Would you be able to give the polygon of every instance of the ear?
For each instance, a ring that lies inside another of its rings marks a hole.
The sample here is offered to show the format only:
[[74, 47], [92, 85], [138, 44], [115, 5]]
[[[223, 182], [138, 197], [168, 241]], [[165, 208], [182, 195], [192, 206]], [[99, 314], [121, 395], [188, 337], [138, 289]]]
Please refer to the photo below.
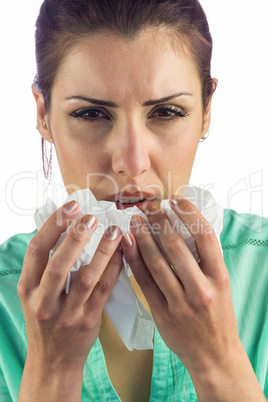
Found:
[[208, 104], [206, 108], [204, 116], [202, 133], [200, 138], [202, 138], [208, 133], [211, 121], [211, 104], [213, 95], [217, 87], [218, 81], [216, 78], [213, 78], [213, 88], [211, 96]]
[[45, 110], [45, 103], [43, 94], [36, 88], [35, 84], [32, 84], [32, 92], [36, 102], [37, 110], [37, 129], [43, 138], [47, 141], [51, 143], [53, 143], [53, 139], [50, 132], [48, 121], [48, 117]]

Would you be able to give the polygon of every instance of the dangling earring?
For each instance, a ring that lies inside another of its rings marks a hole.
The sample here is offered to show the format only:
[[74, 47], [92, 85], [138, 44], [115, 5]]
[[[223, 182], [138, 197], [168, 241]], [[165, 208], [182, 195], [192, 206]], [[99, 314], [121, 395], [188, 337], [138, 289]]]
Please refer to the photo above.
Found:
[[46, 140], [42, 137], [42, 151], [43, 169], [44, 175], [46, 180], [51, 181], [52, 179], [52, 143], [50, 144], [50, 148], [48, 154], [46, 144], [47, 144]]
[[204, 136], [200, 138], [199, 142], [202, 143], [203, 142], [209, 137], [210, 133], [209, 130]]

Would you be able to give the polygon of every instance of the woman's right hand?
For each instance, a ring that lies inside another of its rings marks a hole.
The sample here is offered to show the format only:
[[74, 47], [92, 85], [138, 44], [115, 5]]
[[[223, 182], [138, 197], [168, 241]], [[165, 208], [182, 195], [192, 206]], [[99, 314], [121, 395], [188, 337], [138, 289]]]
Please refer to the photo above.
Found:
[[[38, 401], [42, 401], [40, 391], [46, 400], [60, 400], [65, 397], [60, 390], [64, 384], [69, 384], [66, 400], [79, 400], [79, 391], [76, 384], [71, 384], [75, 377], [80, 386], [81, 395], [83, 367], [90, 350], [97, 338], [100, 328], [103, 309], [123, 267], [122, 254], [118, 247], [122, 237], [120, 229], [115, 226], [108, 228], [101, 240], [92, 261], [87, 265], [81, 268], [71, 285], [68, 296], [64, 291], [67, 275], [97, 226], [97, 220], [93, 216], [87, 215], [80, 219], [69, 231], [65, 239], [49, 260], [49, 253], [61, 235], [79, 213], [79, 206], [73, 201], [59, 209], [51, 216], [30, 242], [25, 258], [21, 276], [18, 286], [18, 293], [21, 301], [26, 324], [26, 329], [28, 344], [28, 351], [20, 394], [20, 401], [31, 401], [37, 396], [35, 392], [39, 392]], [[53, 376], [55, 391], [53, 395], [53, 384], [46, 385], [47, 379]], [[72, 394], [73, 387], [77, 390]], [[34, 391], [35, 385], [39, 391]]]

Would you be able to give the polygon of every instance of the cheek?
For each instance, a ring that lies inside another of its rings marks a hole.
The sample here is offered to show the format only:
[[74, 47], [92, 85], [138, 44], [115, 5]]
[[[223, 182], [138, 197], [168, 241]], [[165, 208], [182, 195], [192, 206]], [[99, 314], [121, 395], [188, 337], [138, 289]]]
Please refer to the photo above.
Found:
[[105, 168], [106, 159], [103, 153], [103, 147], [90, 144], [85, 138], [85, 136], [76, 136], [66, 125], [57, 123], [52, 125], [51, 126], [51, 130], [57, 155], [58, 162], [65, 185], [73, 185], [73, 183], [85, 189], [88, 174], [103, 171]]
[[166, 161], [163, 163], [172, 166], [175, 170], [177, 166], [178, 168], [186, 167], [192, 165], [197, 149], [199, 142], [202, 130], [202, 123], [201, 119], [192, 119], [192, 121], [185, 123], [185, 125], [181, 127], [168, 138], [163, 141], [161, 145], [162, 152], [161, 153], [161, 159]]
[[57, 154], [58, 156], [59, 164], [73, 173], [77, 172], [86, 173], [98, 171], [105, 162], [105, 158], [101, 150], [96, 149], [92, 150], [92, 148], [86, 146], [86, 144], [82, 144], [76, 141], [70, 141], [70, 143], [58, 144], [57, 148], [58, 150]]
[[185, 144], [181, 143], [174, 144], [173, 148], [168, 150], [162, 153], [161, 164], [161, 171], [166, 178], [169, 174], [173, 176], [174, 180], [182, 179], [186, 180], [189, 176], [191, 172], [193, 165], [198, 145], [198, 142], [194, 141], [192, 143], [186, 142]]
[[156, 157], [155, 164], [158, 164], [158, 173], [162, 182], [167, 189], [172, 189], [167, 193], [179, 194], [182, 186], [187, 185], [189, 182], [196, 153], [198, 148], [202, 125], [200, 124], [194, 124], [190, 130], [189, 126], [180, 132], [178, 135], [171, 138], [167, 141], [163, 142], [161, 149], [161, 159]]

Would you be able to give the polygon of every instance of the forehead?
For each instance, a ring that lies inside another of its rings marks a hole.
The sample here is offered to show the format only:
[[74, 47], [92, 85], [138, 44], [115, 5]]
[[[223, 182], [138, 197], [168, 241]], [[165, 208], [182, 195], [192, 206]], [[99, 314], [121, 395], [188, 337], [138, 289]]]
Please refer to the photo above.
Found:
[[179, 91], [201, 93], [201, 81], [195, 65], [187, 55], [187, 52], [178, 49], [175, 51], [167, 34], [160, 31], [147, 30], [143, 32], [135, 39], [128, 40], [115, 34], [107, 33], [100, 33], [82, 40], [72, 48], [60, 67], [55, 84], [55, 89], [63, 90], [69, 95], [73, 92], [82, 92], [89, 91], [92, 96], [108, 100], [118, 98], [117, 103], [123, 102], [126, 96], [131, 95], [137, 98], [169, 94]]

